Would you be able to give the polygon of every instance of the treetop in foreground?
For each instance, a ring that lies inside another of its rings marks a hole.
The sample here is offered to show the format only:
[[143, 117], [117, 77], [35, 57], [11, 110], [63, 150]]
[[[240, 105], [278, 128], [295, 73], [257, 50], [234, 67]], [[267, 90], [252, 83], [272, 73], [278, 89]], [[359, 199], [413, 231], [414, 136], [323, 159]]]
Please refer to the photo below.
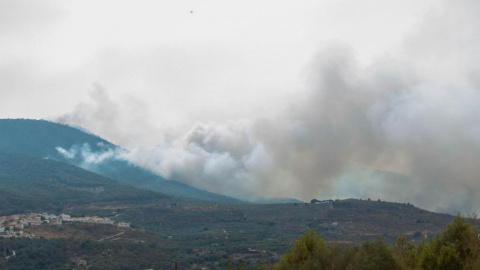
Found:
[[475, 219], [471, 219], [468, 223], [463, 216], [458, 215], [443, 233], [439, 233], [429, 241], [423, 240], [417, 245], [408, 241], [404, 235], [400, 236], [393, 246], [389, 246], [380, 238], [373, 242], [365, 242], [361, 246], [347, 247], [340, 247], [336, 245], [328, 246], [323, 239], [312, 230], [308, 231], [293, 244], [291, 251], [286, 253], [273, 268], [278, 270], [289, 269], [379, 269], [480, 269], [480, 239], [478, 239], [479, 231], [475, 229]]

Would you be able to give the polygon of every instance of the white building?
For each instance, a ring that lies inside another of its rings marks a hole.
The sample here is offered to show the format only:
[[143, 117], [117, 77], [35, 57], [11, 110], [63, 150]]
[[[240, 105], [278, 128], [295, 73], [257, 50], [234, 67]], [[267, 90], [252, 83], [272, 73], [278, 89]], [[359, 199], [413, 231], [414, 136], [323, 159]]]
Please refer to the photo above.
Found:
[[47, 220], [53, 219], [58, 217], [57, 216], [53, 214], [43, 214], [43, 217]]
[[62, 214], [58, 216], [60, 217], [58, 218], [60, 218], [62, 219], [60, 220], [67, 221], [72, 218], [71, 217], [71, 216], [66, 214]]
[[117, 226], [122, 228], [126, 228], [130, 227], [130, 223], [124, 222], [119, 222], [118, 221]]

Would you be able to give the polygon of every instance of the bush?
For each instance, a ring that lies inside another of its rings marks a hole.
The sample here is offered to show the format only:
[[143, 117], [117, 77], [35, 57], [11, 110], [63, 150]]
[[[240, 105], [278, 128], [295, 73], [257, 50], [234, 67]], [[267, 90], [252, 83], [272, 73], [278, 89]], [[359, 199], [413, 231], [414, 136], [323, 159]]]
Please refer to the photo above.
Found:
[[[328, 248], [323, 239], [311, 230], [297, 240], [293, 245], [290, 252], [286, 253], [274, 267], [274, 269], [389, 269], [480, 269], [480, 242], [478, 238], [479, 231], [475, 231], [473, 224], [467, 223], [463, 217], [458, 215], [444, 232], [436, 236], [428, 243], [424, 240], [416, 246], [403, 235], [399, 237], [393, 247], [388, 246], [381, 238], [373, 242], [367, 242], [359, 246], [341, 248], [335, 245]], [[415, 232], [414, 237], [420, 237], [422, 232]]]

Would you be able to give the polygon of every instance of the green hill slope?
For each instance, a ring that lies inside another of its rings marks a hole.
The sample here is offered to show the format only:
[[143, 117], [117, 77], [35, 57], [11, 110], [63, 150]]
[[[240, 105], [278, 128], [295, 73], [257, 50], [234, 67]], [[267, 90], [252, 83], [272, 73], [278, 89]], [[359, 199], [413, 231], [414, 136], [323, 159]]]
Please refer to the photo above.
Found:
[[71, 165], [55, 161], [4, 152], [0, 152], [0, 215], [41, 211], [54, 211], [58, 212], [67, 207], [94, 204], [100, 205], [131, 204], [156, 204], [168, 202], [171, 198], [163, 194], [130, 186]]
[[81, 145], [86, 143], [93, 147], [93, 152], [101, 149], [97, 146], [101, 143], [108, 147], [113, 147], [115, 146], [99, 137], [80, 130], [78, 129], [42, 120], [16, 119], [0, 119], [0, 149], [11, 152], [21, 153], [33, 156], [42, 157], [52, 156], [57, 158], [58, 152], [55, 147], [69, 148], [74, 145]]
[[47, 158], [68, 163], [119, 181], [123, 183], [165, 193], [172, 196], [208, 202], [229, 203], [242, 203], [238, 200], [198, 189], [174, 180], [167, 180], [152, 172], [119, 158], [113, 154], [99, 161], [93, 162], [86, 162], [85, 153], [92, 156], [119, 151], [126, 151], [97, 136], [73, 127], [42, 120], [12, 119], [0, 119], [0, 151], [16, 153], [43, 158]]

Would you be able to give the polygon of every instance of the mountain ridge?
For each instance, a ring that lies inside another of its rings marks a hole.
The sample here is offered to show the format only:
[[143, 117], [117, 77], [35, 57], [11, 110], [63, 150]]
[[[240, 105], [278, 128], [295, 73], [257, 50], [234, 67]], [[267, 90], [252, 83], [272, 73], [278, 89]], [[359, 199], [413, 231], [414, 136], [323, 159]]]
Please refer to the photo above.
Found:
[[[44, 158], [48, 158], [73, 165], [119, 181], [125, 184], [160, 192], [176, 197], [208, 202], [229, 203], [246, 203], [240, 200], [196, 188], [174, 180], [168, 180], [153, 172], [125, 160], [119, 159], [114, 156], [109, 157], [99, 162], [87, 163], [82, 148], [86, 148], [90, 154], [96, 155], [110, 151], [125, 150], [96, 135], [74, 127], [45, 120], [25, 119], [0, 119], [0, 150], [8, 152]], [[78, 148], [80, 152], [74, 155], [69, 155], [68, 151], [73, 148]]]

